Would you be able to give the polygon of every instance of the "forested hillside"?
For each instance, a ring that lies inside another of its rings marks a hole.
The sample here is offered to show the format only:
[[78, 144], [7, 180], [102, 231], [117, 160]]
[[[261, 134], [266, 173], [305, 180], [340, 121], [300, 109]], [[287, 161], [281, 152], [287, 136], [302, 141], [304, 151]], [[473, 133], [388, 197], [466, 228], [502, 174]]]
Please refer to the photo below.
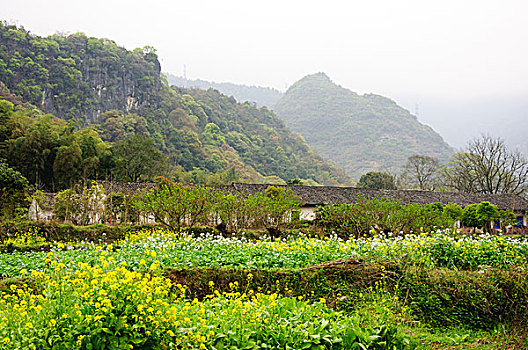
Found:
[[[73, 179], [59, 179], [58, 174], [67, 166], [74, 164], [90, 164], [86, 169], [82, 166], [77, 168], [85, 178], [102, 177], [132, 181], [148, 181], [154, 168], [162, 166], [158, 172], [180, 180], [194, 183], [239, 181], [266, 182], [280, 182], [300, 178], [312, 183], [331, 184], [349, 183], [350, 179], [345, 173], [314, 154], [300, 136], [290, 132], [272, 112], [265, 108], [259, 109], [248, 103], [241, 103], [214, 90], [171, 88], [160, 78], [160, 65], [153, 47], [129, 51], [120, 47], [110, 40], [90, 38], [81, 33], [66, 36], [56, 35], [45, 38], [32, 35], [22, 28], [0, 24], [0, 80], [4, 85], [0, 98], [13, 104], [14, 111], [4, 108], [3, 116], [6, 127], [0, 140], [2, 150], [0, 155], [32, 182], [40, 181], [47, 187], [66, 187]], [[147, 174], [138, 174], [139, 169], [125, 169], [124, 165], [133, 162], [133, 154], [153, 154], [152, 147], [164, 153], [155, 156], [160, 162], [143, 170]]]
[[181, 87], [205, 89], [213, 88], [228, 96], [233, 96], [238, 102], [255, 102], [258, 106], [272, 109], [282, 96], [283, 94], [279, 91], [273, 88], [257, 86], [250, 86], [225, 82], [218, 83], [199, 79], [187, 79], [170, 74], [167, 74], [167, 79], [169, 84]]
[[415, 117], [388, 98], [372, 94], [359, 95], [334, 83], [322, 72], [305, 77], [291, 86], [274, 108], [277, 113], [293, 131], [297, 131], [304, 136], [308, 144], [325, 159], [330, 160], [342, 167], [351, 175], [357, 178], [362, 174], [371, 171], [394, 171], [402, 167], [410, 156], [418, 154], [434, 157], [444, 160], [454, 151], [433, 129], [420, 123]]
[[149, 47], [128, 51], [118, 46], [112, 40], [91, 38], [81, 33], [65, 36], [55, 35], [45, 38], [32, 35], [23, 29], [5, 25], [0, 22], [0, 80], [15, 94], [19, 95], [26, 101], [61, 118], [70, 118], [74, 117], [88, 121], [94, 121], [100, 112], [111, 109], [127, 111], [160, 102], [157, 93], [161, 87], [160, 74], [160, 66], [154, 49]]

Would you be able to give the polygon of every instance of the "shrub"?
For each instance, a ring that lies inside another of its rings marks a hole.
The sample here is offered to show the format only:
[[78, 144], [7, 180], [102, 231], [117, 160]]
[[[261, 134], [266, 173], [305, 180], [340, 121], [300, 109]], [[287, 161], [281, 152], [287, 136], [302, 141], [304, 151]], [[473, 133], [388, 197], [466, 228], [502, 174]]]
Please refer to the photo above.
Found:
[[334, 232], [345, 239], [351, 236], [357, 237], [370, 234], [372, 232], [390, 232], [398, 234], [402, 232], [411, 233], [426, 232], [453, 226], [454, 220], [449, 216], [444, 214], [443, 209], [439, 203], [435, 203], [428, 205], [414, 204], [404, 205], [399, 201], [383, 198], [367, 199], [359, 196], [353, 203], [336, 205], [330, 204], [316, 209], [316, 225], [328, 232]]

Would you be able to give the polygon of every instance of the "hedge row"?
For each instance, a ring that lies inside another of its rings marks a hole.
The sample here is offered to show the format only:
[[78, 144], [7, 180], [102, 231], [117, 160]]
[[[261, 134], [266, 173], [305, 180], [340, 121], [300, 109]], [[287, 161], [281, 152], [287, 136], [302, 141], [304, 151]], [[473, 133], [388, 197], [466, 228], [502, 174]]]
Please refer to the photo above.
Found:
[[[478, 272], [441, 269], [434, 270], [417, 268], [404, 268], [397, 264], [388, 263], [384, 264], [350, 260], [332, 262], [304, 269], [282, 270], [248, 270], [228, 268], [200, 268], [173, 270], [167, 271], [167, 275], [173, 282], [188, 286], [188, 297], [201, 299], [211, 292], [209, 281], [213, 282], [216, 290], [230, 292], [230, 283], [238, 282], [239, 290], [265, 288], [271, 292], [289, 290], [295, 295], [305, 295], [317, 300], [324, 297], [327, 301], [328, 306], [343, 310], [352, 310], [359, 299], [359, 295], [383, 280], [384, 287], [395, 293], [410, 307], [417, 319], [438, 327], [465, 326], [475, 329], [492, 330], [502, 323], [517, 329], [528, 329], [528, 277], [525, 273], [495, 269]], [[253, 277], [248, 280], [249, 273]]]

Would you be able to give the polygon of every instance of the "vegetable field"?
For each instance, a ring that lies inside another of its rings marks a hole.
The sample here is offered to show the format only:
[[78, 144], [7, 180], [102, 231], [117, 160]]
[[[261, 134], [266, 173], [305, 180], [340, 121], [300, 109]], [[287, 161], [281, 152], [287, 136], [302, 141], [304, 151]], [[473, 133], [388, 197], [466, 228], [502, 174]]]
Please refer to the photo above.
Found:
[[526, 338], [515, 336], [526, 330], [528, 313], [528, 282], [527, 278], [528, 242], [525, 238], [487, 235], [461, 236], [447, 231], [405, 236], [383, 235], [347, 240], [335, 237], [317, 238], [295, 233], [285, 238], [246, 239], [243, 235], [228, 237], [205, 234], [195, 237], [152, 228], [129, 234], [126, 239], [108, 244], [80, 242], [48, 242], [29, 230], [5, 241], [0, 256], [0, 345], [6, 349], [352, 349], [395, 349], [463, 347], [487, 339], [481, 346], [524, 346]]

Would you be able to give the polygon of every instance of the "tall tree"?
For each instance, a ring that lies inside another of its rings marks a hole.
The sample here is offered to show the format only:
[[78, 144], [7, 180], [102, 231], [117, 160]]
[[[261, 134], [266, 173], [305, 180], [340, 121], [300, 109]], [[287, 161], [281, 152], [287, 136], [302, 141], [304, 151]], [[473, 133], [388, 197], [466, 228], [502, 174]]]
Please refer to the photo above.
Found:
[[0, 158], [0, 217], [7, 218], [14, 217], [16, 209], [26, 204], [25, 202], [26, 193], [28, 186], [28, 181], [21, 173], [11, 168]]
[[112, 153], [116, 156], [116, 174], [118, 180], [134, 182], [143, 181], [152, 181], [155, 176], [162, 175], [165, 171], [167, 160], [165, 156], [155, 147], [152, 139], [139, 135], [134, 135], [124, 140], [117, 142], [112, 149]]
[[212, 188], [208, 188], [200, 185], [190, 186], [185, 186], [163, 178], [157, 178], [158, 186], [146, 192], [142, 196], [135, 204], [136, 208], [141, 212], [150, 214], [160, 223], [176, 233], [180, 233], [185, 226], [192, 227], [199, 223], [206, 223], [210, 220], [213, 207], [216, 202], [217, 194]]
[[444, 168], [443, 172], [446, 179], [447, 186], [453, 190], [463, 192], [468, 192], [492, 194], [499, 193], [510, 193], [522, 195], [527, 193], [528, 181], [528, 160], [521, 152], [509, 150], [501, 138], [494, 138], [488, 135], [484, 135], [480, 138], [470, 141], [466, 151], [454, 154], [449, 162]]
[[435, 190], [438, 183], [438, 177], [439, 163], [437, 159], [432, 157], [421, 155], [414, 155], [409, 157], [404, 168], [404, 173], [408, 178], [410, 187], [422, 190]]
[[363, 175], [362, 175], [358, 184], [358, 188], [378, 189], [382, 189], [395, 190], [396, 188], [393, 176], [387, 173], [377, 172], [369, 172]]
[[75, 142], [67, 146], [62, 146], [58, 149], [53, 166], [55, 178], [60, 189], [65, 189], [71, 186], [80, 179], [81, 171], [82, 152], [78, 143]]

